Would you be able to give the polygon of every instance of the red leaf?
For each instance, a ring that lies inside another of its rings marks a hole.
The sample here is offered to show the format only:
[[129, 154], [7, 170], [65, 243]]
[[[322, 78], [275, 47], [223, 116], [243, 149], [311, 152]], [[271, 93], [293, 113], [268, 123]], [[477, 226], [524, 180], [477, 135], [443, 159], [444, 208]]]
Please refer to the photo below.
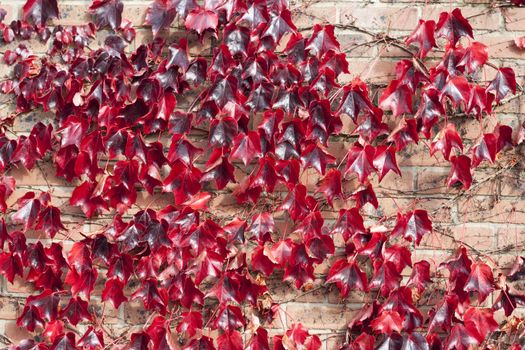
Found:
[[480, 138], [472, 148], [473, 157], [472, 160], [472, 166], [477, 167], [484, 160], [486, 160], [493, 164], [496, 158], [496, 155], [498, 151], [498, 140], [495, 134], [491, 133], [485, 133]]
[[239, 134], [234, 138], [233, 143], [232, 152], [230, 158], [235, 159], [241, 159], [246, 166], [254, 159], [258, 157], [262, 157], [261, 148], [261, 144], [259, 135], [254, 131], [249, 131], [248, 134]]
[[191, 11], [187, 16], [185, 21], [185, 25], [188, 30], [194, 30], [200, 35], [207, 30], [211, 30], [215, 31], [218, 25], [218, 18], [217, 14], [204, 8], [200, 7], [195, 10]]
[[343, 87], [343, 96], [337, 111], [337, 115], [345, 114], [351, 117], [354, 122], [357, 122], [357, 119], [361, 112], [372, 113], [373, 109], [374, 108], [370, 99], [367, 85], [358, 78], [357, 78], [352, 81], [352, 83]]
[[350, 172], [356, 173], [358, 178], [361, 183], [363, 183], [367, 180], [369, 175], [376, 170], [373, 164], [375, 150], [373, 146], [367, 145], [366, 144], [363, 148], [360, 144], [356, 143], [349, 150], [347, 156], [347, 162], [345, 168], [345, 177]]
[[348, 297], [351, 289], [355, 288], [364, 291], [368, 291], [368, 282], [366, 274], [360, 268], [354, 260], [341, 259], [333, 264], [328, 274], [326, 283], [335, 283], [340, 290], [341, 296], [344, 298]]
[[243, 350], [243, 342], [242, 337], [240, 332], [236, 331], [228, 331], [220, 335], [217, 339], [218, 350]]
[[68, 304], [65, 308], [61, 310], [60, 315], [61, 318], [66, 317], [72, 325], [76, 326], [80, 321], [84, 320], [91, 321], [92, 317], [88, 310], [88, 303], [80, 298], [78, 297], [74, 297], [70, 299]]
[[181, 319], [180, 323], [176, 327], [177, 332], [182, 333], [187, 332], [190, 338], [196, 334], [197, 330], [201, 330], [203, 327], [203, 322], [202, 313], [194, 311], [189, 311], [181, 313]]
[[334, 34], [334, 27], [331, 25], [322, 26], [317, 24], [314, 25], [313, 32], [310, 38], [306, 43], [305, 50], [309, 50], [313, 54], [320, 58], [328, 51], [331, 50], [337, 51], [339, 48], [339, 44]]
[[422, 238], [426, 234], [432, 234], [432, 223], [428, 217], [428, 213], [424, 210], [417, 210], [404, 214], [398, 213], [397, 217], [396, 224], [392, 231], [391, 236], [395, 236], [400, 235], [408, 241], [415, 242], [416, 247], [419, 244]]
[[229, 332], [234, 331], [238, 328], [245, 326], [245, 321], [241, 311], [239, 307], [231, 305], [222, 305], [213, 323], [214, 329], [220, 329]]
[[41, 204], [40, 199], [34, 198], [34, 192], [27, 192], [24, 196], [17, 201], [19, 205], [19, 210], [12, 215], [12, 222], [20, 224], [24, 224], [24, 229], [27, 230], [33, 227], [37, 220], [40, 213], [41, 208]]
[[456, 324], [452, 329], [446, 340], [444, 349], [450, 349], [465, 350], [470, 349], [472, 345], [476, 345], [479, 344], [476, 338], [472, 336], [464, 326], [460, 324]]
[[345, 199], [342, 190], [342, 179], [340, 171], [337, 169], [330, 169], [326, 175], [321, 181], [317, 190], [315, 191], [322, 193], [325, 198], [330, 206], [333, 207], [333, 201], [335, 197], [337, 197], [343, 200]]
[[442, 89], [440, 99], [443, 100], [445, 96], [449, 98], [452, 102], [455, 107], [459, 106], [462, 102], [466, 105], [469, 101], [471, 88], [468, 82], [465, 77], [461, 76], [457, 76], [448, 80], [444, 87]]
[[322, 175], [324, 175], [327, 164], [331, 164], [335, 163], [335, 158], [317, 145], [315, 144], [309, 144], [301, 153], [301, 160], [304, 169], [311, 167], [315, 169]]
[[396, 151], [397, 151], [395, 146], [389, 145], [391, 146], [377, 146], [373, 162], [373, 166], [378, 169], [379, 183], [389, 171], [392, 171], [400, 176], [401, 176], [401, 172], [397, 164], [396, 157]]
[[80, 206], [85, 215], [90, 218], [97, 213], [101, 213], [103, 209], [108, 209], [108, 205], [103, 199], [101, 195], [99, 186], [95, 183], [86, 181], [74, 189], [69, 202], [71, 206], [72, 205], [76, 206]]
[[405, 84], [400, 84], [399, 80], [392, 80], [388, 87], [384, 90], [379, 99], [379, 107], [385, 110], [391, 110], [394, 116], [398, 116], [405, 113], [412, 113], [412, 96], [413, 94], [409, 87]]
[[470, 292], [477, 292], [479, 295], [479, 303], [483, 302], [486, 298], [494, 289], [494, 282], [492, 268], [486, 264], [479, 262], [481, 263], [473, 263], [471, 267], [471, 272], [466, 283], [465, 287], [465, 291]]
[[469, 23], [463, 16], [460, 9], [456, 8], [451, 12], [441, 12], [438, 23], [436, 29], [438, 36], [447, 38], [451, 45], [455, 46], [459, 39], [463, 36], [468, 36], [473, 38], [473, 33], [471, 25]]
[[94, 0], [89, 8], [89, 12], [94, 15], [95, 19], [95, 23], [98, 28], [109, 26], [114, 30], [120, 28], [122, 20], [122, 13], [124, 6], [121, 0]]
[[104, 344], [103, 335], [102, 331], [96, 331], [91, 325], [86, 331], [83, 336], [79, 339], [78, 344], [80, 346], [84, 349], [91, 350], [104, 349]]
[[124, 283], [118, 279], [112, 278], [107, 280], [103, 291], [101, 295], [103, 301], [110, 300], [113, 305], [117, 310], [122, 303], [128, 300], [124, 295], [123, 292], [124, 287]]
[[39, 230], [43, 230], [49, 237], [53, 238], [58, 231], [67, 229], [63, 225], [61, 221], [60, 214], [60, 210], [56, 207], [52, 206], [48, 206], [41, 210], [36, 223], [35, 229]]
[[452, 186], [458, 183], [462, 184], [463, 189], [467, 190], [471, 186], [472, 182], [471, 165], [471, 160], [468, 156], [464, 155], [456, 156], [452, 156], [450, 160], [452, 166], [447, 180], [447, 186], [451, 187]]
[[58, 18], [59, 14], [57, 2], [56, 0], [27, 0], [23, 7], [23, 16], [25, 20], [30, 19], [36, 25], [40, 27], [44, 26], [49, 18]]
[[461, 60], [458, 64], [458, 66], [467, 66], [467, 73], [472, 73], [476, 71], [482, 67], [488, 60], [488, 47], [480, 42], [472, 42], [468, 48], [466, 49], [465, 54]]
[[392, 311], [384, 311], [376, 318], [370, 323], [375, 332], [384, 333], [390, 335], [394, 332], [400, 333], [403, 328], [403, 318], [398, 312]]
[[148, 8], [145, 20], [145, 24], [151, 25], [154, 36], [157, 36], [158, 32], [163, 29], [169, 27], [175, 18], [177, 11], [175, 7], [173, 6], [173, 2], [169, 0], [154, 0]]
[[455, 148], [462, 152], [463, 148], [463, 144], [462, 141], [455, 128], [454, 124], [449, 123], [446, 127], [441, 130], [435, 137], [431, 145], [430, 150], [431, 155], [434, 155], [437, 151], [441, 151], [445, 159], [449, 160], [450, 155], [453, 148]]
[[515, 74], [512, 68], [500, 68], [496, 76], [491, 82], [487, 88], [487, 92], [491, 92], [494, 93], [497, 104], [506, 96], [510, 93], [515, 94], [516, 92], [516, 81]]
[[430, 275], [430, 266], [429, 261], [423, 260], [418, 262], [413, 265], [412, 272], [406, 284], [409, 287], [413, 287], [417, 288], [417, 289], [420, 294], [425, 290], [427, 285], [431, 282]]
[[494, 311], [490, 309], [482, 309], [470, 307], [465, 313], [463, 317], [465, 327], [469, 332], [473, 336], [481, 343], [486, 339], [489, 334], [499, 329], [499, 325], [494, 319]]
[[426, 21], [420, 20], [417, 27], [405, 41], [406, 44], [409, 45], [413, 43], [417, 43], [419, 47], [419, 51], [418, 54], [419, 58], [423, 59], [431, 49], [437, 47], [434, 36], [436, 24], [433, 20]]

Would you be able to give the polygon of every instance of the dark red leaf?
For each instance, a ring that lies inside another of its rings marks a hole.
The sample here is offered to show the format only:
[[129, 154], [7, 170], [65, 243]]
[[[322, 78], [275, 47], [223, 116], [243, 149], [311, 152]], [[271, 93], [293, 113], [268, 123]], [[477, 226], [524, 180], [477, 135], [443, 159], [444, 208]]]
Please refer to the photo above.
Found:
[[95, 23], [98, 28], [109, 26], [114, 30], [120, 28], [122, 20], [122, 13], [124, 6], [121, 0], [94, 0], [89, 8], [90, 13], [94, 15], [95, 19]]
[[419, 47], [419, 51], [418, 55], [421, 59], [425, 57], [432, 48], [437, 48], [436, 42], [434, 36], [436, 24], [433, 20], [426, 21], [420, 20], [417, 27], [405, 41], [406, 44], [409, 45], [413, 43], [417, 43]]
[[460, 9], [456, 8], [451, 12], [442, 12], [440, 15], [439, 20], [436, 27], [436, 31], [439, 36], [447, 38], [451, 45], [455, 46], [459, 39], [463, 36], [468, 36], [473, 38], [473, 31], [471, 26], [467, 20], [463, 16]]
[[53, 18], [58, 18], [59, 14], [57, 2], [56, 0], [27, 0], [23, 7], [23, 16], [25, 20], [29, 19], [36, 25], [40, 27], [44, 27], [48, 19]]

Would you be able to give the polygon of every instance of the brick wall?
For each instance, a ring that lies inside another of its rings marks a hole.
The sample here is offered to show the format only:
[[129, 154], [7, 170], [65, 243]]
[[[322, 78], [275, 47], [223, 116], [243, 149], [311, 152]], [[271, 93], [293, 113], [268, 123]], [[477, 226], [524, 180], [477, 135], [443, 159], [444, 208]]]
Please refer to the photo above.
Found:
[[[439, 154], [434, 158], [428, 156], [427, 145], [423, 142], [416, 146], [410, 146], [398, 161], [404, 176], [400, 178], [391, 173], [375, 188], [380, 204], [378, 211], [368, 210], [370, 218], [396, 214], [398, 204], [402, 208], [414, 204], [432, 213], [436, 231], [432, 236], [426, 237], [416, 256], [438, 262], [460, 241], [476, 248], [502, 264], [508, 263], [523, 250], [522, 243], [525, 239], [525, 173], [520, 162], [524, 157], [520, 149], [504, 154], [494, 167], [484, 166], [475, 172], [473, 189], [460, 198], [456, 197], [458, 190], [446, 188], [445, 182], [449, 169]], [[401, 39], [410, 32], [421, 18], [436, 19], [441, 11], [448, 11], [457, 6], [470, 19], [475, 31], [475, 39], [488, 45], [492, 63], [498, 66], [508, 66], [514, 68], [521, 84], [525, 83], [525, 51], [517, 49], [513, 43], [515, 37], [525, 36], [525, 8], [499, 7], [499, 2], [481, 1], [387, 1], [372, 0], [368, 1], [316, 1], [292, 4], [298, 27], [306, 27], [321, 21], [334, 24], [353, 24], [373, 33], [384, 33]], [[280, 320], [275, 325], [276, 330], [293, 322], [301, 322], [315, 333], [320, 334], [328, 349], [334, 349], [344, 333], [346, 323], [359, 306], [363, 296], [354, 292], [344, 304], [340, 301], [337, 290], [321, 287], [322, 275], [326, 274], [328, 265], [322, 265], [316, 270], [320, 277], [309, 294], [277, 281], [271, 281], [270, 286], [276, 300], [285, 300]], [[394, 76], [394, 63], [406, 53], [381, 42], [362, 46], [373, 39], [370, 35], [347, 29], [337, 29], [336, 33], [342, 47], [349, 50], [351, 78], [358, 76], [380, 87]], [[29, 188], [47, 190], [52, 187], [55, 204], [63, 210], [65, 224], [72, 234], [63, 243], [67, 247], [83, 233], [93, 232], [98, 228], [95, 221], [83, 221], [80, 211], [67, 205], [67, 200], [74, 186], [55, 176], [51, 163], [44, 163], [29, 173], [22, 168], [11, 172], [16, 178], [19, 189], [11, 197], [12, 201], [19, 197]], [[0, 332], [15, 342], [27, 335], [16, 328], [15, 320], [25, 297], [32, 288], [17, 280], [13, 286], [2, 279], [0, 286]], [[137, 303], [131, 303], [114, 310], [111, 306], [99, 311], [105, 315], [105, 325], [119, 335], [131, 325], [141, 324], [147, 317]], [[60, 19], [52, 23], [66, 25], [82, 24], [89, 20], [87, 11], [90, 1], [70, 0], [59, 0]], [[495, 116], [487, 119], [485, 123], [494, 124], [499, 120], [509, 122], [515, 127], [523, 122], [525, 99], [518, 98], [496, 110]], [[226, 192], [218, 192], [211, 202], [211, 207], [218, 215], [227, 217], [240, 209]], [[124, 16], [138, 26], [142, 24], [149, 1], [125, 0]], [[0, 6], [8, 10], [8, 20], [19, 17], [23, 1], [1, 0]], [[345, 137], [333, 139], [330, 145], [332, 152], [342, 158], [351, 142]], [[464, 123], [460, 132], [472, 142], [479, 134], [479, 123], [471, 120]], [[16, 122], [15, 129], [22, 134], [35, 119], [33, 113]], [[150, 29], [138, 27], [136, 40], [129, 49], [151, 38]], [[303, 176], [306, 184], [315, 185], [319, 178], [315, 172], [307, 171]], [[147, 194], [140, 193], [137, 205], [146, 207], [152, 200]], [[45, 47], [36, 41], [28, 44], [36, 54], [45, 52]], [[502, 164], [517, 161], [518, 165], [505, 171], [498, 170]], [[490, 67], [481, 73], [484, 79], [489, 80], [495, 73]], [[161, 196], [156, 205], [170, 202], [172, 196]], [[335, 218], [335, 212], [326, 212], [325, 216], [329, 221]], [[336, 203], [336, 211], [344, 203]], [[195, 52], [202, 51], [200, 47], [194, 47]], [[283, 230], [287, 223], [280, 221]], [[210, 48], [205, 42], [205, 50]]]

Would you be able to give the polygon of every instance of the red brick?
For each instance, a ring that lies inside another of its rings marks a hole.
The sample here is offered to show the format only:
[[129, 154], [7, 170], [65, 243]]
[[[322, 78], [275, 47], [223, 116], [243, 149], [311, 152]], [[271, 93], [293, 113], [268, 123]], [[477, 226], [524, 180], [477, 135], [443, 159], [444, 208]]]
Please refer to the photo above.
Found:
[[516, 31], [525, 31], [525, 8], [511, 7], [513, 8], [505, 9], [504, 16], [507, 30]]
[[336, 6], [327, 6], [322, 3], [313, 4], [304, 6], [301, 6], [300, 10], [294, 11], [292, 13], [294, 23], [299, 30], [303, 28], [310, 27], [318, 23], [327, 23], [332, 24], [337, 23], [336, 10]]
[[494, 58], [510, 58], [521, 59], [525, 58], [525, 51], [518, 48], [515, 45], [513, 36], [497, 34], [479, 34], [476, 36], [476, 40], [488, 46], [489, 50], [489, 57]]
[[33, 335], [23, 328], [19, 327], [16, 325], [16, 321], [9, 321], [4, 324], [4, 330], [3, 335], [9, 339], [16, 344], [25, 339], [32, 339]]
[[466, 225], [453, 225], [451, 229], [454, 237], [457, 240], [465, 243], [476, 248], [477, 250], [482, 251], [486, 251], [490, 250], [494, 248], [496, 239], [494, 230], [490, 227], [486, 225], [464, 224]]
[[386, 32], [390, 29], [403, 30], [413, 30], [417, 24], [417, 8], [407, 6], [396, 8], [370, 5], [348, 4], [340, 5], [340, 22], [343, 24], [355, 24], [357, 27], [373, 29], [375, 31], [381, 31]]
[[458, 204], [458, 217], [461, 222], [488, 222], [501, 223], [520, 224], [525, 223], [525, 214], [523, 210], [523, 206], [519, 198], [515, 199], [511, 199], [503, 198], [499, 199], [494, 196], [476, 196], [474, 197], [460, 200]]
[[525, 226], [508, 226], [503, 227], [495, 228], [496, 248], [501, 249], [507, 248], [515, 246], [520, 246], [524, 242], [525, 236]]
[[20, 310], [23, 305], [22, 301], [17, 298], [11, 297], [0, 297], [0, 319], [5, 320], [15, 320], [19, 315]]
[[311, 304], [288, 304], [286, 308], [288, 326], [294, 323], [302, 323], [305, 327], [313, 329], [344, 329], [347, 323], [355, 313], [357, 311], [346, 307], [338, 306], [331, 306]]

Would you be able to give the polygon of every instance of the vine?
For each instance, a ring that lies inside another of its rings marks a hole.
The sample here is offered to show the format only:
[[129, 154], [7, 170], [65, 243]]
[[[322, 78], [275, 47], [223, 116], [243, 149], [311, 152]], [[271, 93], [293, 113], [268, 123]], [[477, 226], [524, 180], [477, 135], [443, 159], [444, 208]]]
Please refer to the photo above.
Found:
[[[28, 0], [23, 7], [23, 19], [4, 24], [5, 10], [0, 15], [3, 44], [21, 41], [17, 47], [3, 51], [3, 61], [13, 71], [0, 85], [16, 112], [2, 119], [0, 142], [0, 211], [0, 271], [11, 284], [17, 277], [34, 285], [35, 293], [27, 297], [16, 324], [35, 335], [13, 349], [103, 349], [115, 346], [137, 350], [174, 348], [234, 350], [241, 349], [320, 349], [322, 340], [298, 322], [269, 339], [268, 326], [279, 321], [280, 305], [273, 298], [265, 281], [278, 275], [305, 294], [335, 285], [344, 300], [354, 291], [364, 292], [363, 307], [348, 325], [344, 349], [463, 349], [504, 344], [519, 350], [524, 324], [520, 317], [511, 318], [516, 307], [525, 305], [525, 295], [515, 284], [525, 273], [523, 256], [507, 272], [474, 247], [461, 242], [451, 256], [434, 270], [429, 261], [413, 258], [423, 238], [432, 234], [448, 235], [435, 228], [431, 218], [448, 203], [430, 213], [414, 205], [399, 209], [395, 218], [366, 216], [365, 209], [380, 206], [371, 181], [381, 182], [389, 172], [402, 176], [396, 157], [410, 145], [429, 141], [429, 154], [451, 163], [446, 185], [461, 190], [449, 200], [455, 201], [521, 162], [502, 158], [522, 143], [525, 127], [517, 131], [502, 123], [488, 130], [481, 121], [494, 116], [496, 108], [523, 94], [510, 67], [498, 67], [489, 61], [488, 46], [474, 40], [474, 31], [459, 9], [441, 13], [438, 20], [422, 20], [406, 40], [371, 33], [354, 25], [344, 26], [371, 35], [374, 43], [385, 42], [411, 56], [396, 63], [396, 77], [375, 97], [359, 77], [344, 85], [339, 78], [351, 68], [330, 24], [297, 29], [285, 1], [241, 1], [207, 2], [154, 0], [145, 18], [155, 38], [133, 50], [129, 46], [136, 34], [131, 22], [122, 18], [122, 0], [94, 0], [89, 9], [95, 22], [77, 26], [47, 26], [49, 21], [60, 16], [56, 0]], [[104, 310], [139, 301], [148, 314], [145, 324], [116, 335], [104, 323], [104, 317], [93, 306], [101, 301]], [[9, 173], [19, 167], [39, 170], [50, 192], [30, 189], [9, 205], [11, 196], [23, 189]], [[54, 185], [42, 165], [52, 163], [57, 177], [75, 186], [65, 206], [58, 206], [52, 198]], [[64, 212], [79, 222], [83, 218], [98, 228], [66, 248], [57, 237], [69, 238], [80, 230], [63, 223]], [[472, 118], [480, 121], [480, 138], [469, 147], [457, 131], [458, 122]], [[243, 207], [228, 219], [208, 203], [220, 195], [234, 200]], [[13, 127], [20, 117], [36, 110], [39, 117], [27, 134], [18, 136]], [[32, 54], [25, 41], [32, 38], [51, 43], [49, 51], [42, 58]], [[473, 171], [486, 162], [500, 167], [486, 179], [473, 183]], [[315, 268], [334, 257], [322, 286], [314, 287]], [[340, 160], [331, 147], [337, 136], [353, 142]], [[167, 36], [175, 21], [183, 23], [187, 35], [178, 41]], [[495, 70], [495, 78], [486, 84], [478, 75], [484, 66]], [[334, 225], [326, 223], [323, 211], [341, 207]], [[214, 42], [212, 55], [189, 53], [208, 42]], [[98, 30], [109, 31], [101, 48], [94, 47]], [[314, 171], [320, 179], [314, 186], [305, 179], [305, 171]], [[493, 316], [502, 309], [509, 322], [498, 324]], [[162, 204], [161, 194], [174, 195], [170, 204]], [[484, 303], [491, 294], [496, 296], [494, 305]], [[431, 53], [440, 59], [434, 64], [426, 57]], [[147, 196], [147, 205], [138, 203], [139, 196]], [[102, 292], [95, 293], [95, 284], [103, 283]], [[37, 240], [28, 238], [33, 231], [40, 235]], [[345, 242], [336, 248], [335, 238]]]

